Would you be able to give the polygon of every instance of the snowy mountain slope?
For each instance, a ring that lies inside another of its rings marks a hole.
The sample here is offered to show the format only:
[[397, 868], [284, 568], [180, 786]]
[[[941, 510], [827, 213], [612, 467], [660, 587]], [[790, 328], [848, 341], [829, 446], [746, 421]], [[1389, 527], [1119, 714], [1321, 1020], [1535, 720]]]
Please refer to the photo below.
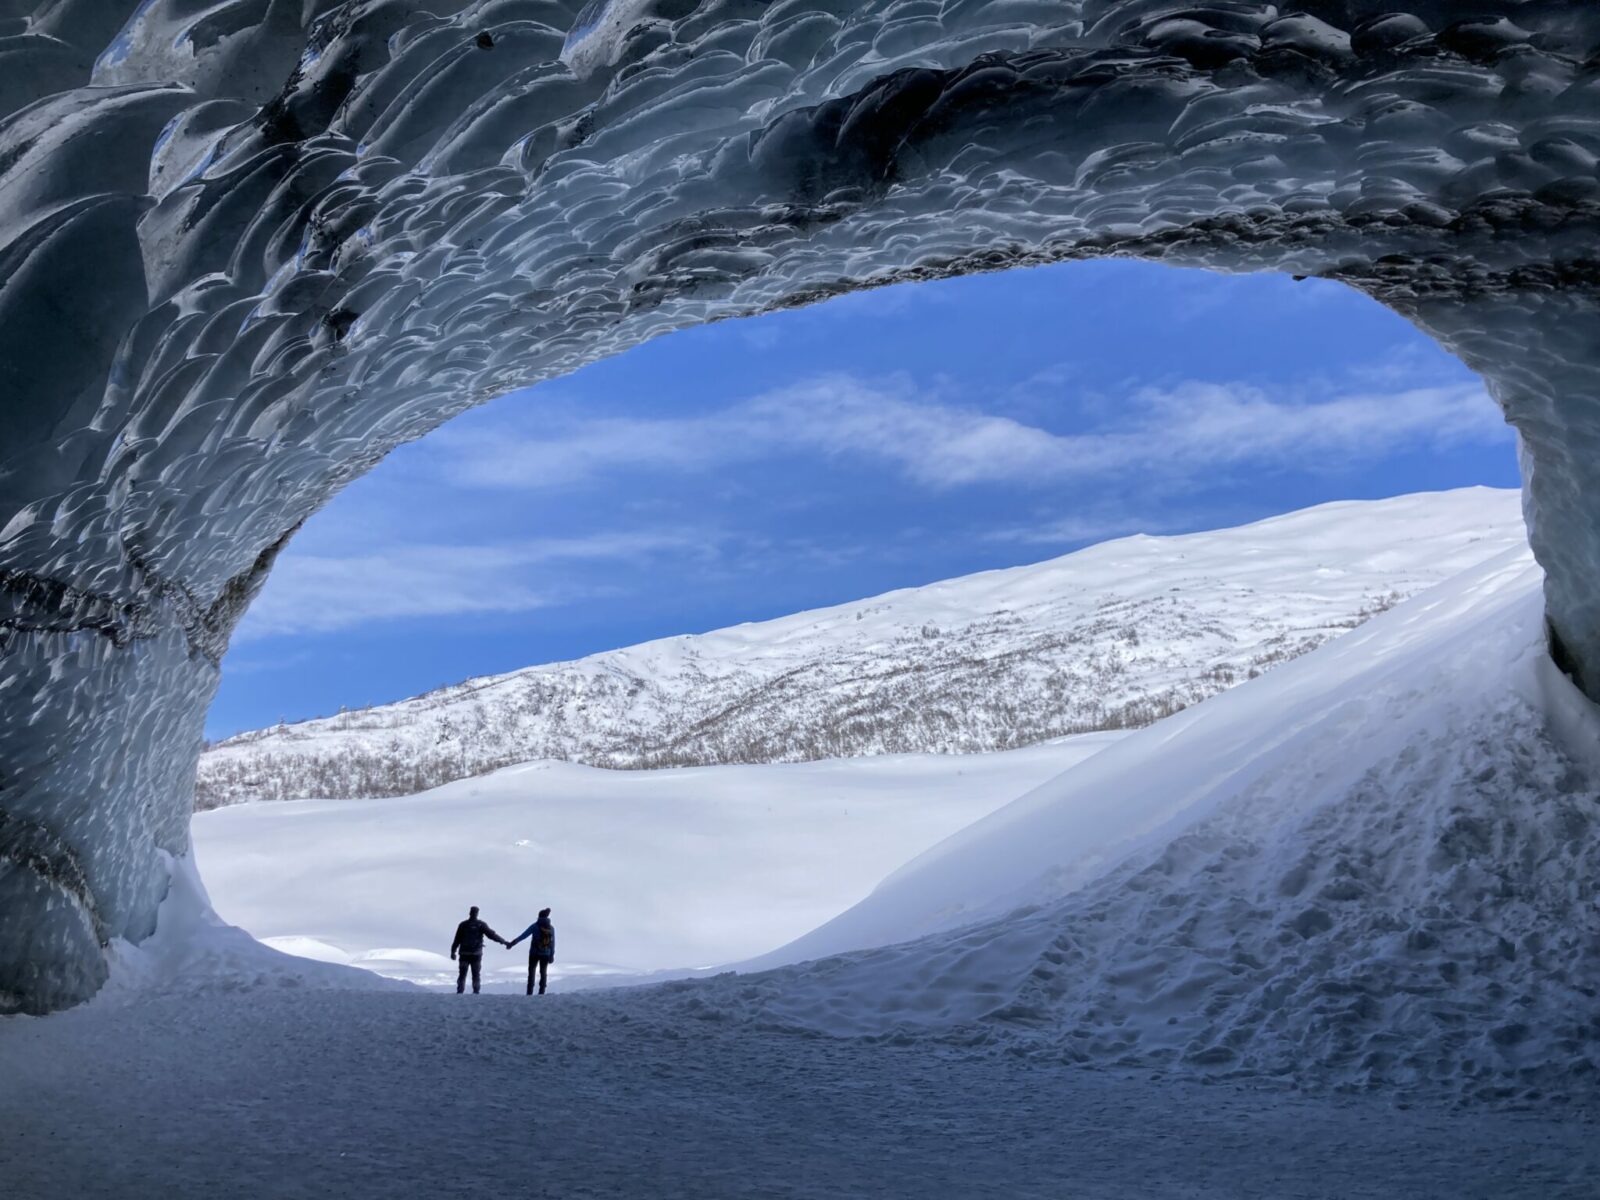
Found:
[[1130, 736], [921, 855], [838, 919], [749, 966], [821, 959], [759, 975], [668, 987], [655, 1002], [721, 1018], [863, 1036], [899, 1030], [1059, 1060], [1156, 1067], [1173, 1072], [1288, 1077], [1317, 1086], [1412, 1088], [1466, 1098], [1593, 1104], [1600, 1072], [1600, 1028], [1594, 1018], [1600, 963], [1600, 716], [1544, 654], [1540, 574], [1525, 551], [1511, 551], [1453, 579], [1299, 661]]
[[987, 751], [1090, 730], [1142, 726], [1323, 643], [1396, 602], [1525, 540], [1516, 491], [1477, 488], [1376, 501], [1329, 504], [1235, 529], [1164, 538], [1136, 535], [1043, 563], [967, 577], [771, 621], [660, 641], [450, 687], [402, 703], [241, 735], [220, 744], [202, 758], [196, 800], [203, 809], [250, 799], [403, 795], [510, 764], [546, 758], [617, 767], [791, 761], [890, 753]]
[[1538, 571], [1526, 549], [1509, 551], [1444, 583], [1312, 655], [1282, 667], [1268, 685], [1255, 681], [1128, 736], [1107, 751], [967, 828], [886, 879], [863, 904], [782, 952], [788, 961], [906, 940], [1060, 898], [1149, 846], [1165, 846], [1243, 795], [1272, 792], [1282, 804], [1315, 805], [1358, 785], [1374, 764], [1416, 741], [1445, 737], [1456, 713], [1474, 705], [1501, 710], [1531, 687], [1513, 671], [1539, 654]]
[[[891, 756], [806, 763], [619, 772], [545, 760], [453, 783], [415, 797], [246, 804], [198, 814], [191, 829], [196, 853], [219, 914], [281, 950], [429, 984], [454, 984], [455, 971], [445, 954], [453, 926], [473, 903], [501, 934], [514, 937], [543, 905], [554, 906], [562, 950], [552, 975], [561, 980], [733, 962], [795, 939], [863, 899], [887, 873], [946, 837], [1126, 735], [1100, 732], [1009, 752], [968, 756]], [[521, 988], [526, 955], [488, 948], [487, 979]]]

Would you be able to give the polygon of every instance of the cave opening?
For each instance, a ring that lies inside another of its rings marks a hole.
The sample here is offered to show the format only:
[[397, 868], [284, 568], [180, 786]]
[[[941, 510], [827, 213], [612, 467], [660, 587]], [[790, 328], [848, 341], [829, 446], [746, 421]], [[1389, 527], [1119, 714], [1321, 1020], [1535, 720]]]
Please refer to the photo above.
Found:
[[[994, 755], [1066, 737], [1135, 728], [1292, 657], [1396, 602], [1431, 577], [1410, 563], [1390, 574], [1356, 562], [1336, 529], [1323, 572], [1362, 574], [1362, 588], [1301, 610], [1294, 594], [1312, 584], [1300, 560], [1214, 601], [1222, 620], [1270, 595], [1296, 618], [1269, 617], [1270, 635], [1232, 629], [1252, 649], [1222, 655], [1107, 582], [1097, 605], [1129, 604], [1116, 638], [1169, 640], [1179, 687], [1098, 683], [1084, 663], [1107, 648], [1081, 627], [997, 640], [982, 604], [902, 629], [938, 645], [917, 688], [874, 691], [837, 720], [810, 710], [806, 689], [834, 687], [815, 660], [778, 660], [796, 684], [778, 702], [762, 695], [779, 669], [757, 631], [713, 661], [716, 684], [608, 665], [627, 682], [609, 686], [573, 660], [648, 655], [649, 645], [837, 605], [868, 613], [883, 593], [1029, 565], [1131, 534], [1185, 535], [1333, 502], [1518, 482], [1513, 435], [1479, 379], [1395, 314], [1340, 284], [1108, 260], [900, 286], [669, 335], [549, 384], [497, 400], [396, 451], [317, 514], [282, 553], [224, 663], [196, 794], [201, 813], [255, 801], [385, 799], [430, 791], [487, 821], [482, 859], [407, 808], [357, 810], [363, 820], [397, 820], [423, 838], [355, 836], [343, 818], [316, 804], [317, 837], [236, 814], [200, 817], [195, 834], [219, 912], [281, 948], [448, 986], [451, 969], [426, 948], [426, 909], [393, 900], [409, 888], [395, 873], [489, 881], [543, 861], [526, 830], [561, 825], [571, 855], [595, 868], [565, 881], [572, 908], [605, 913], [610, 895], [650, 912], [683, 872], [704, 881], [762, 855], [688, 848], [666, 861], [643, 846], [591, 846], [596, 830], [559, 813], [607, 803], [631, 816], [597, 823], [651, 825], [629, 807], [655, 784], [537, 772], [517, 777], [531, 814], [522, 830], [487, 787], [469, 800], [463, 782], [538, 760], [626, 770], [926, 754]], [[838, 866], [828, 888], [799, 889], [715, 937], [679, 938], [640, 919], [656, 957], [604, 933], [626, 922], [579, 917], [570, 945], [595, 927], [607, 971], [742, 960], [829, 920], [874, 879], [986, 809], [949, 804], [927, 820], [896, 809], [853, 874]], [[926, 682], [965, 653], [1027, 659], [1050, 679], [1030, 692], [1020, 676]], [[791, 833], [793, 857], [769, 865], [828, 878], [822, 844]], [[851, 647], [833, 647], [860, 680], [910, 670], [890, 645], [874, 668]], [[1031, 779], [1033, 767], [973, 762], [969, 772]], [[693, 786], [662, 785], [692, 822]], [[333, 851], [264, 870], [322, 838]], [[726, 814], [702, 812], [708, 839]]]
[[564, 375], [675, 330], [796, 307], [876, 286], [1115, 257], [1348, 283], [1403, 316], [1480, 375], [1519, 435], [1526, 514], [1552, 632], [1582, 689], [1600, 695], [1600, 572], [1590, 500], [1599, 447], [1595, 235], [1600, 206], [1593, 110], [1600, 17], [1564, 4], [1432, 5], [1407, 14], [1336, 0], [1286, 15], [1269, 5], [1182, 15], [1142, 3], [788, 3], [532, 0], [420, 9], [387, 3], [286, 8], [249, 0], [223, 20], [165, 2], [99, 8], [93, 21], [53, 4], [8, 21], [8, 84], [0, 90], [0, 359], [9, 389], [0, 532], [6, 610], [0, 684], [22, 715], [0, 726], [6, 824], [0, 867], [0, 991], [37, 1010], [92, 996], [105, 979], [108, 944], [146, 939], [188, 837], [194, 768], [223, 650], [289, 533], [391, 451], [492, 397]]

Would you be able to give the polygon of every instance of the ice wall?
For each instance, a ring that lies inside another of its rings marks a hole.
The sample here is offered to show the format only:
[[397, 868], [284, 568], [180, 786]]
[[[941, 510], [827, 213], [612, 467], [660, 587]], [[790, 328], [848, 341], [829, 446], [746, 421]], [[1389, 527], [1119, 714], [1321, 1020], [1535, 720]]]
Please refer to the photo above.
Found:
[[1600, 486], [1600, 59], [1600, 13], [1572, 0], [1446, 0], [1408, 5], [1312, 0], [1295, 9], [1241, 0], [594, 0], [239, 0], [215, 6], [168, 0], [0, 0], [0, 192], [0, 1006], [48, 1009], [93, 993], [108, 938], [147, 934], [166, 879], [161, 851], [182, 852], [202, 717], [231, 626], [281, 541], [345, 481], [462, 409], [678, 327], [796, 304], [875, 284], [1084, 257], [1124, 254], [1229, 270], [1274, 270], [1342, 279], [1404, 312], [1484, 373], [1524, 437], [1536, 550], [1549, 573], [1549, 615], [1568, 660], [1593, 694], [1600, 688], [1600, 542], [1587, 515]]

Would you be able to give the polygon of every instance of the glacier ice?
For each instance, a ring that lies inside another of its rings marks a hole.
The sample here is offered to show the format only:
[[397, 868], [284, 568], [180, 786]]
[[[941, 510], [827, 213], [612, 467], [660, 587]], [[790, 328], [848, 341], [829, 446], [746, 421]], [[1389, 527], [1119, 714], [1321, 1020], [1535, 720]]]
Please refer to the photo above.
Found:
[[1591, 694], [1600, 693], [1600, 543], [1589, 521], [1600, 447], [1600, 10], [1568, 0], [1309, 0], [1293, 11], [1249, 0], [607, 0], [304, 0], [196, 5], [183, 0], [0, 0], [0, 703], [0, 1006], [47, 1010], [93, 993], [109, 939], [145, 935], [186, 831], [201, 723], [231, 627], [287, 536], [344, 482], [464, 408], [679, 327], [810, 302], [864, 286], [1114, 254], [1234, 271], [1271, 270], [1339, 279], [1401, 312], [1483, 374], [1522, 438], [1531, 538], [1547, 577], [1547, 616], [1561, 657]]

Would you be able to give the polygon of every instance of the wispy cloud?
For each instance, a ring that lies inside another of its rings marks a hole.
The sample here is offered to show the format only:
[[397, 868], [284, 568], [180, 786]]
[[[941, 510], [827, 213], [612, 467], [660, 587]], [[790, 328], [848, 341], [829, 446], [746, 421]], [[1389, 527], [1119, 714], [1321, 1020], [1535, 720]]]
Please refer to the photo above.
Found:
[[1382, 390], [1358, 390], [1284, 399], [1250, 385], [1189, 382], [1170, 389], [1142, 389], [1129, 398], [1134, 417], [1127, 426], [1074, 438], [1102, 473], [1137, 466], [1187, 472], [1253, 463], [1284, 467], [1323, 467], [1420, 448], [1510, 439], [1502, 414], [1478, 381]]
[[[667, 555], [687, 559], [713, 559], [718, 552], [714, 539], [690, 531], [637, 531], [568, 539], [548, 539], [477, 545], [400, 544], [357, 555], [286, 553], [240, 627], [236, 641], [291, 634], [324, 633], [398, 619], [531, 611], [599, 595], [606, 589], [574, 582], [571, 567], [584, 563], [634, 563]], [[564, 580], [557, 585], [542, 581], [550, 576]]]
[[443, 469], [454, 484], [496, 488], [564, 488], [636, 471], [691, 472], [800, 454], [883, 463], [914, 484], [939, 489], [979, 484], [1091, 482], [1131, 471], [1172, 478], [1245, 464], [1320, 468], [1415, 448], [1510, 438], [1499, 411], [1476, 381], [1424, 386], [1309, 387], [1298, 394], [1271, 393], [1255, 385], [1193, 381], [1166, 388], [1135, 388], [1119, 406], [1092, 405], [1098, 425], [1066, 434], [951, 400], [942, 393], [921, 396], [908, 379], [870, 381], [830, 374], [712, 412], [674, 419], [620, 417], [556, 419], [537, 434], [484, 435], [443, 441]]
[[1190, 514], [1187, 519], [1168, 514], [1093, 509], [1088, 511], [1043, 518], [1036, 523], [1015, 525], [991, 530], [983, 538], [991, 542], [1047, 547], [1077, 545], [1140, 533], [1161, 534], [1184, 532], [1206, 522], [1205, 514]]
[[[867, 380], [848, 375], [826, 375], [715, 410], [676, 418], [584, 417], [572, 410], [539, 409], [539, 430], [504, 425], [467, 435], [441, 431], [427, 468], [453, 487], [461, 511], [444, 524], [478, 523], [472, 534], [456, 542], [435, 522], [429, 533], [391, 524], [374, 548], [374, 524], [363, 520], [313, 537], [287, 553], [239, 632], [239, 640], [355, 628], [381, 621], [533, 611], [615, 593], [623, 579], [636, 589], [652, 563], [679, 579], [687, 562], [702, 580], [722, 571], [789, 570], [821, 549], [794, 544], [766, 546], [746, 530], [734, 545], [702, 528], [660, 527], [645, 516], [639, 528], [570, 538], [524, 539], [497, 516], [506, 490], [536, 491], [564, 506], [562, 491], [601, 485], [620, 495], [637, 494], [642, 473], [737, 477], [744, 488], [759, 487], [759, 473], [734, 471], [787, 457], [857, 464], [892, 474], [911, 487], [936, 493], [976, 486], [1037, 488], [1056, 509], [1037, 521], [964, 535], [991, 542], [1063, 547], [1136, 532], [1176, 531], [1204, 518], [1172, 502], [1195, 483], [1236, 471], [1335, 470], [1409, 450], [1510, 438], [1497, 408], [1475, 380], [1418, 386], [1401, 363], [1348, 378], [1344, 389], [1324, 382], [1274, 394], [1251, 384], [1198, 382], [1132, 389], [1113, 405], [1099, 397], [1072, 410], [1083, 427], [1066, 433], [964, 403], [948, 384], [923, 389], [907, 377]], [[1056, 406], [1075, 405], [1070, 373], [1044, 374], [1027, 381], [1033, 391], [1059, 384]], [[862, 549], [841, 541], [826, 552], [849, 557]]]

